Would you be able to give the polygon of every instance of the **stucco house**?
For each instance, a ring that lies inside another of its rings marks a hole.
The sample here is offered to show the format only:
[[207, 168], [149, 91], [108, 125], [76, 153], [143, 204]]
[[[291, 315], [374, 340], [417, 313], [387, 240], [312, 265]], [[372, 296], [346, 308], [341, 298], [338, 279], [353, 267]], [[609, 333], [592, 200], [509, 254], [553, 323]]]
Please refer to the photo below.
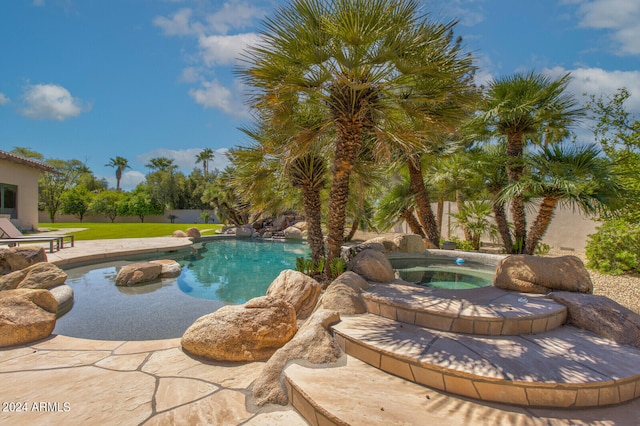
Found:
[[0, 150], [0, 216], [8, 217], [17, 228], [24, 230], [35, 230], [38, 226], [38, 178], [40, 173], [49, 172], [57, 173], [55, 168], [45, 163]]

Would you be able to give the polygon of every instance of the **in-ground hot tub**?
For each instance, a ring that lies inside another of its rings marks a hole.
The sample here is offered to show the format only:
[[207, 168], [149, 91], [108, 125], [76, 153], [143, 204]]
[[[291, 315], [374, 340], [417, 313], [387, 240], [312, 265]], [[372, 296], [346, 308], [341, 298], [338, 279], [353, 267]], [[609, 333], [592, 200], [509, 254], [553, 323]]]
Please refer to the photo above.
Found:
[[392, 253], [386, 254], [399, 278], [408, 282], [428, 287], [458, 290], [484, 287], [492, 285], [497, 263], [504, 256], [480, 253], [445, 250], [425, 250], [425, 253]]

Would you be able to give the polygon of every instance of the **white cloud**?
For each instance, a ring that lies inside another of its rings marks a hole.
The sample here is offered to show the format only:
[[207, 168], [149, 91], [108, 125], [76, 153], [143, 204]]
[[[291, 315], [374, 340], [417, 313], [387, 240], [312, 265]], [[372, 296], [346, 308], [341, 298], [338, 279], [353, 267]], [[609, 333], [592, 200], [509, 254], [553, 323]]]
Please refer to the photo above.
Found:
[[202, 58], [207, 66], [216, 65], [231, 65], [236, 61], [240, 54], [248, 45], [255, 44], [260, 37], [254, 33], [245, 33], [243, 34], [225, 36], [221, 35], [204, 36], [200, 37], [198, 42], [201, 49]]
[[23, 95], [24, 108], [20, 111], [24, 116], [35, 119], [50, 119], [59, 121], [63, 121], [69, 118], [76, 117], [84, 111], [90, 110], [91, 106], [89, 105], [84, 106], [82, 101], [72, 96], [68, 90], [61, 86], [53, 84], [37, 84], [28, 86]]
[[209, 29], [215, 33], [223, 34], [227, 34], [229, 30], [233, 28], [237, 29], [241, 28], [245, 28], [253, 23], [256, 18], [262, 18], [266, 13], [260, 8], [248, 4], [244, 2], [232, 0], [224, 4], [222, 9], [213, 14], [208, 15], [206, 19]]
[[200, 81], [201, 77], [200, 76], [200, 72], [197, 68], [193, 67], [186, 67], [188, 68], [184, 68], [182, 72], [180, 77], [180, 81], [187, 83], [195, 83], [199, 81]]
[[201, 24], [195, 23], [191, 23], [192, 10], [188, 8], [184, 8], [179, 10], [169, 18], [159, 16], [153, 19], [153, 23], [162, 29], [165, 35], [192, 35], [201, 33], [202, 29]]
[[584, 93], [591, 94], [598, 96], [611, 96], [615, 94], [618, 88], [625, 87], [629, 90], [630, 96], [625, 105], [628, 111], [634, 113], [640, 113], [640, 71], [609, 71], [598, 68], [579, 68], [572, 70], [567, 70], [561, 67], [555, 67], [551, 69], [545, 69], [544, 72], [554, 77], [565, 74], [567, 72], [571, 72], [572, 80], [568, 88], [577, 98], [581, 98]]
[[615, 42], [618, 53], [622, 55], [636, 55], [640, 54], [640, 43], [637, 42], [640, 38], [640, 25], [637, 24], [640, 20], [640, 2], [636, 0], [583, 0], [581, 1], [573, 1], [572, 4], [579, 4], [578, 9], [578, 15], [581, 17], [580, 26], [588, 28], [604, 29], [612, 31], [611, 39]]
[[9, 103], [10, 103], [10, 99], [7, 97], [2, 93], [0, 93], [0, 105], [5, 105]]
[[37, 7], [41, 7], [45, 5], [45, 1], [43, 0], [33, 0], [32, 4]]
[[219, 109], [228, 114], [241, 118], [249, 118], [249, 114], [246, 106], [242, 104], [241, 100], [243, 99], [241, 85], [238, 81], [231, 89], [221, 84], [216, 80], [211, 81], [204, 81], [199, 89], [191, 89], [188, 94], [199, 104], [203, 105], [204, 109], [209, 108]]
[[[158, 149], [142, 154], [136, 157], [136, 161], [142, 163], [147, 164], [152, 158], [165, 157], [174, 160], [174, 164], [182, 171], [187, 174], [191, 172], [196, 166], [196, 157], [202, 150], [202, 148], [192, 148], [181, 150]], [[222, 148], [214, 150], [214, 160], [209, 163], [209, 170], [214, 170], [215, 168], [222, 170], [231, 163], [226, 156], [228, 149], [226, 148]]]

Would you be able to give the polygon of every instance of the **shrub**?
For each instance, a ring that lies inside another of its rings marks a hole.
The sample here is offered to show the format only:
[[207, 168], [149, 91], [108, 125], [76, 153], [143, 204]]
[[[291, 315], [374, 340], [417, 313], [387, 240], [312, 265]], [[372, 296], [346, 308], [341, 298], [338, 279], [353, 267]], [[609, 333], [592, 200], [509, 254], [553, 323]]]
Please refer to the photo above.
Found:
[[602, 273], [617, 275], [630, 272], [640, 272], [640, 225], [628, 222], [622, 219], [607, 220], [602, 226], [598, 227], [596, 233], [589, 236], [589, 240], [586, 247], [587, 265], [590, 268], [595, 269]]

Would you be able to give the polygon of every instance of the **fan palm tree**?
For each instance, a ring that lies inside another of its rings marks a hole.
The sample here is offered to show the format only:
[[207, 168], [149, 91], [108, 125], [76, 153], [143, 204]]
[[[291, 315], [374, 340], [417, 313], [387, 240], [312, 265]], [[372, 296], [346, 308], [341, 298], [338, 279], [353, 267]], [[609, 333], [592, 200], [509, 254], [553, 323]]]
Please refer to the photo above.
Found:
[[213, 150], [209, 148], [204, 148], [196, 157], [196, 164], [201, 163], [203, 164], [203, 176], [206, 178], [208, 171], [208, 163], [214, 159], [214, 152]]
[[119, 156], [114, 157], [116, 158], [110, 158], [110, 162], [105, 165], [106, 166], [115, 168], [115, 172], [117, 184], [116, 189], [118, 191], [120, 191], [120, 182], [122, 177], [123, 171], [127, 169], [132, 167], [128, 164], [128, 160]]
[[[454, 22], [444, 24], [429, 22], [419, 8], [419, 0], [292, 0], [289, 6], [278, 9], [274, 16], [266, 20], [260, 41], [245, 52], [246, 67], [239, 70], [248, 86], [255, 88], [249, 103], [261, 118], [286, 129], [295, 108], [302, 103], [313, 105], [318, 112], [318, 126], [308, 134], [291, 135], [287, 143], [301, 154], [319, 138], [331, 134], [332, 157], [328, 228], [328, 259], [339, 257], [343, 242], [350, 177], [367, 134], [374, 135], [377, 146], [374, 150], [381, 158], [395, 147], [406, 152], [418, 152], [440, 124], [440, 119], [433, 111], [433, 106], [451, 101], [456, 95], [456, 91], [430, 96], [420, 89], [418, 81], [457, 81], [471, 69], [471, 57], [461, 55], [460, 48], [451, 38]], [[406, 126], [410, 122], [427, 124], [412, 127]]]
[[288, 173], [294, 186], [300, 188], [303, 194], [304, 209], [306, 218], [308, 225], [308, 242], [311, 249], [311, 257], [315, 265], [319, 265], [320, 259], [324, 259], [325, 252], [321, 224], [321, 202], [320, 193], [325, 186], [327, 181], [327, 171], [325, 163], [321, 156], [311, 153], [297, 158], [292, 161], [288, 169]]
[[[522, 160], [524, 148], [528, 137], [537, 135], [538, 142], [543, 146], [555, 141], [546, 139], [565, 136], [568, 128], [576, 123], [585, 113], [572, 95], [565, 91], [570, 81], [570, 73], [555, 79], [531, 72], [525, 74], [516, 74], [492, 81], [489, 85], [482, 114], [477, 117], [497, 136], [505, 138], [507, 143], [506, 149], [507, 159], [506, 170], [511, 183], [517, 183], [523, 175], [524, 165]], [[511, 211], [514, 224], [514, 236], [520, 252], [526, 251], [527, 231], [526, 226], [525, 199], [518, 195], [511, 200]]]
[[601, 156], [601, 151], [594, 145], [582, 146], [553, 144], [543, 148], [540, 152], [527, 158], [531, 172], [504, 188], [502, 199], [509, 199], [526, 194], [541, 200], [536, 218], [529, 229], [525, 253], [533, 254], [538, 243], [547, 231], [557, 205], [566, 204], [587, 214], [593, 214], [605, 212], [616, 198], [620, 188], [607, 160]]
[[377, 228], [383, 231], [387, 231], [392, 226], [399, 221], [403, 221], [407, 223], [411, 232], [425, 238], [426, 236], [422, 228], [415, 215], [415, 201], [408, 176], [400, 176], [398, 180], [391, 186], [386, 194], [379, 201], [374, 220]]
[[167, 172], [171, 173], [178, 167], [173, 164], [175, 160], [165, 157], [156, 157], [150, 159], [149, 162], [144, 166], [155, 172]]

